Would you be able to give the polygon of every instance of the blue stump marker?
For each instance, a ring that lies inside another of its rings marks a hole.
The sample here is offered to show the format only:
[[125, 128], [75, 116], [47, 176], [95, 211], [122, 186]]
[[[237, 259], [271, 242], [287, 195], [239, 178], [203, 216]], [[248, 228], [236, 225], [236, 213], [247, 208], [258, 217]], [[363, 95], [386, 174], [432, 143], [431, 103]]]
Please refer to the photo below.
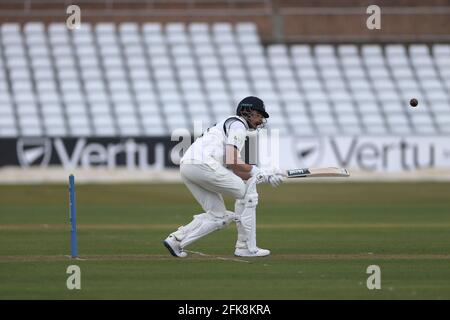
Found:
[[76, 208], [75, 187], [75, 182], [74, 175], [70, 175], [69, 178], [69, 190], [70, 208], [70, 212], [71, 234], [71, 257], [75, 259], [78, 255], [77, 248], [77, 238], [76, 217]]

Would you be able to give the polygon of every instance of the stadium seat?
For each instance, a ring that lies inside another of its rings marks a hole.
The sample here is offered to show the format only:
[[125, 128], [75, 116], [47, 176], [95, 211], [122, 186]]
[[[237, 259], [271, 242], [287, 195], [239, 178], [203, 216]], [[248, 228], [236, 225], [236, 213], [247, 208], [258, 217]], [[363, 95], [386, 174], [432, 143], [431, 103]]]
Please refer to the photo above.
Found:
[[[64, 23], [33, 23], [21, 25], [14, 23], [3, 23], [0, 28], [0, 52], [4, 57], [0, 62], [0, 101], [5, 107], [0, 112], [3, 119], [0, 126], [0, 136], [29, 135], [164, 135], [179, 126], [191, 127], [194, 120], [205, 122], [220, 119], [234, 112], [236, 103], [247, 95], [258, 95], [265, 101], [271, 116], [268, 124], [284, 133], [303, 134], [428, 134], [447, 132], [450, 93], [450, 44], [388, 44], [340, 45], [278, 44], [262, 45], [256, 25], [252, 23], [193, 23], [170, 22], [165, 24], [128, 22], [120, 23], [105, 22], [94, 24], [86, 23], [76, 32], [69, 32]], [[417, 98], [422, 108], [411, 111], [407, 103], [412, 97]], [[297, 129], [290, 116], [301, 111], [302, 125]]]

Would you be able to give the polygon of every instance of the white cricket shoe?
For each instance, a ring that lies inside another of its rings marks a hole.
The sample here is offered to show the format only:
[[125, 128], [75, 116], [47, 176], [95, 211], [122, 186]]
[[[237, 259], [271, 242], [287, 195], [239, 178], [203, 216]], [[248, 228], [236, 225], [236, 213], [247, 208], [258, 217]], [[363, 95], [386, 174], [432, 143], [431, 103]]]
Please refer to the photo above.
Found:
[[253, 252], [246, 248], [236, 248], [234, 254], [235, 256], [244, 257], [264, 257], [270, 255], [270, 250], [265, 249], [257, 248], [257, 250]]
[[183, 250], [180, 245], [180, 241], [177, 240], [174, 235], [169, 235], [163, 242], [164, 246], [168, 249], [171, 254], [176, 257], [180, 257], [183, 258], [187, 256], [187, 253], [183, 251]]

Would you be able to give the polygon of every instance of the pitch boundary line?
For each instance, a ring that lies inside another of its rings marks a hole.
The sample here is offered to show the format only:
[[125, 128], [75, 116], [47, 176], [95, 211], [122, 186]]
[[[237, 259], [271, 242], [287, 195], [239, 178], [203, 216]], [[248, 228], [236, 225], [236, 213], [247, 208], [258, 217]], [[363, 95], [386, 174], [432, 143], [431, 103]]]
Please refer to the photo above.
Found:
[[189, 253], [191, 253], [204, 257], [210, 258], [214, 258], [218, 260], [231, 261], [240, 262], [249, 263], [251, 262], [246, 260], [235, 258], [226, 258], [219, 256], [210, 255], [200, 252], [187, 250], [183, 250]]
[[[324, 224], [314, 223], [295, 223], [293, 224], [259, 224], [257, 229], [350, 229], [352, 228], [359, 229], [396, 228], [450, 228], [450, 224], [442, 223], [419, 223], [415, 224], [409, 223], [405, 224], [399, 223], [376, 223], [372, 224], [366, 223], [338, 223], [334, 224], [328, 223]], [[78, 229], [81, 230], [171, 230], [179, 227], [179, 225], [171, 224], [78, 224]], [[67, 224], [4, 224], [0, 226], [0, 231], [33, 230], [69, 230], [70, 226]]]
[[176, 258], [166, 254], [160, 254], [146, 255], [142, 254], [116, 255], [82, 255], [78, 258], [73, 259], [66, 255], [35, 255], [13, 256], [0, 256], [0, 263], [17, 262], [32, 262], [83, 261], [87, 262], [92, 261], [187, 261], [216, 261], [218, 260], [250, 263], [255, 262], [264, 262], [280, 260], [305, 261], [336, 260], [348, 261], [351, 260], [450, 260], [450, 254], [370, 254], [368, 253], [354, 254], [273, 254], [267, 257], [261, 258], [249, 258], [249, 260], [238, 259], [233, 256], [221, 255], [222, 256], [205, 254], [200, 252], [192, 251], [187, 251], [194, 254], [184, 258]]

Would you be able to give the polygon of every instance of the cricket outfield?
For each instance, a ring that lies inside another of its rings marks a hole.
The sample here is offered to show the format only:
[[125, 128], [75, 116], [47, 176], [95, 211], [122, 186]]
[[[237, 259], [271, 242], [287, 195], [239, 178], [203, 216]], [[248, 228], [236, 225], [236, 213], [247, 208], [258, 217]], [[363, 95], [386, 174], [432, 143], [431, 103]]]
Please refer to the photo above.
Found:
[[[0, 186], [0, 299], [450, 299], [450, 183], [297, 183], [281, 185], [277, 190], [265, 185], [259, 188], [260, 199], [257, 211], [257, 244], [273, 253], [267, 258], [238, 258], [233, 256], [236, 229], [233, 225], [209, 235], [188, 247], [190, 257], [182, 259], [172, 257], [162, 244], [162, 240], [179, 226], [190, 222], [193, 215], [202, 211], [186, 188], [180, 184], [150, 185], [77, 185], [78, 260], [70, 260], [70, 234], [68, 190], [66, 185]], [[66, 268], [75, 264], [81, 268], [81, 290], [68, 290]], [[366, 280], [372, 275], [365, 272], [370, 265], [380, 266], [381, 289], [368, 290]], [[228, 209], [232, 208], [231, 200], [227, 199]]]

